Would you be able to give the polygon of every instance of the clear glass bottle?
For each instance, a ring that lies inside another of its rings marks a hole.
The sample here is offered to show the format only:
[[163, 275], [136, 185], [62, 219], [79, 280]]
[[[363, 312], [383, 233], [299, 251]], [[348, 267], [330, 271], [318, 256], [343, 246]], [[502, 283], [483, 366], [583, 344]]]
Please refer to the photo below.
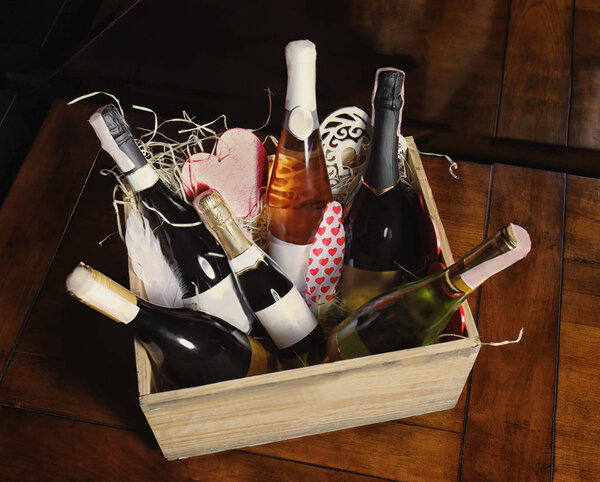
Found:
[[270, 246], [270, 254], [290, 277], [299, 291], [303, 293], [309, 250], [327, 202], [333, 200], [323, 152], [317, 115], [315, 86], [316, 54], [315, 44], [305, 39], [288, 43], [285, 50], [288, 75], [284, 125], [279, 142], [267, 192], [267, 206], [269, 218]]

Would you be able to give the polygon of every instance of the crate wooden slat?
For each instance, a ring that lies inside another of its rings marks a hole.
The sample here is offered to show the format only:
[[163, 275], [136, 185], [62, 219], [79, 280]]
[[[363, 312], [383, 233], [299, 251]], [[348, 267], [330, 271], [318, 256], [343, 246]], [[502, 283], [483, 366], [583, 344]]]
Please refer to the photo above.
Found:
[[[223, 382], [209, 385], [153, 394], [151, 365], [144, 349], [136, 341], [135, 348], [140, 405], [165, 457], [172, 460], [364, 425], [453, 408], [456, 404], [479, 351], [480, 341], [469, 306], [465, 301], [463, 305], [468, 338], [422, 347]], [[447, 264], [452, 263], [452, 255], [419, 155], [412, 138], [408, 138], [409, 148], [408, 160], [424, 198], [429, 213], [436, 221], [441, 239], [442, 256]], [[130, 282], [133, 292], [143, 293], [143, 287], [130, 268]]]

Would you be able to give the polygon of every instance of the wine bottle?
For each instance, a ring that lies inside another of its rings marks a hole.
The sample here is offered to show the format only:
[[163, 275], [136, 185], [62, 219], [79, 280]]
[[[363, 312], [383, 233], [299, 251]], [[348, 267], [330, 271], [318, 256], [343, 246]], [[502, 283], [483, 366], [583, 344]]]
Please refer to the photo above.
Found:
[[382, 68], [377, 71], [372, 101], [372, 134], [366, 164], [359, 187], [345, 217], [346, 247], [342, 279], [342, 294], [347, 311], [352, 312], [365, 302], [397, 285], [411, 281], [425, 275], [429, 261], [426, 248], [433, 244], [425, 238], [428, 234], [427, 225], [429, 218], [426, 214], [421, 196], [405, 181], [401, 178], [398, 163], [398, 142], [403, 101], [404, 72], [391, 68]]
[[284, 123], [267, 191], [267, 203], [269, 223], [270, 245], [269, 251], [274, 260], [283, 268], [300, 292], [304, 291], [307, 265], [310, 247], [322, 216], [325, 205], [333, 199], [323, 153], [316, 107], [315, 79], [316, 59], [315, 45], [307, 40], [299, 40], [288, 43], [285, 50], [288, 75]]
[[352, 358], [431, 344], [438, 338], [455, 312], [471, 292], [488, 278], [523, 258], [530, 251], [530, 240], [527, 231], [520, 226], [509, 224], [468, 253], [465, 257], [448, 268], [416, 281], [398, 287], [368, 302], [334, 328], [327, 340], [327, 359], [331, 361]]
[[80, 301], [117, 322], [127, 324], [147, 351], [156, 370], [178, 388], [183, 388], [276, 371], [281, 368], [277, 360], [256, 341], [219, 318], [203, 312], [181, 308], [175, 309], [157, 306], [137, 297], [127, 289], [81, 262], [66, 279], [67, 291]]
[[209, 229], [220, 242], [229, 259], [230, 266], [235, 275], [241, 291], [259, 320], [279, 350], [279, 357], [287, 366], [302, 366], [321, 361], [323, 355], [318, 350], [323, 347], [321, 330], [316, 319], [302, 297], [289, 278], [284, 274], [279, 266], [255, 244], [246, 237], [220, 195], [215, 190], [208, 190], [198, 196], [194, 201], [194, 206]]
[[240, 299], [223, 250], [199, 220], [193, 208], [178, 198], [160, 179], [154, 168], [150, 165], [136, 144], [129, 127], [114, 105], [108, 105], [97, 110], [89, 120], [101, 142], [103, 149], [110, 154], [126, 177], [133, 190], [137, 193], [141, 210], [158, 239], [164, 256], [174, 272], [178, 275], [183, 293], [183, 305], [188, 308], [205, 311], [223, 319], [244, 332], [249, 333], [253, 317]]

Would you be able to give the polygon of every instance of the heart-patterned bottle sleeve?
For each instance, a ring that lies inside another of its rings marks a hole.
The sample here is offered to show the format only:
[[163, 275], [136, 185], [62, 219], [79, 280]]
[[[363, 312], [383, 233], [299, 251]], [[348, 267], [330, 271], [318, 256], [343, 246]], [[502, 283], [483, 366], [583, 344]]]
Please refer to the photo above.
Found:
[[311, 246], [306, 277], [306, 289], [304, 296], [307, 303], [315, 315], [333, 302], [338, 287], [342, 269], [345, 250], [345, 233], [342, 218], [342, 205], [335, 200], [326, 205], [323, 217]]

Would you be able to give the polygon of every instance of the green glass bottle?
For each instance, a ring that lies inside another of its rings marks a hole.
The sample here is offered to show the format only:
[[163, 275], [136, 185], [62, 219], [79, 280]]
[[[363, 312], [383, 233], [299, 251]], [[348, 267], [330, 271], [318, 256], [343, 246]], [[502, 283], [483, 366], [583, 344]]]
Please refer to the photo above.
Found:
[[366, 303], [340, 323], [327, 337], [327, 361], [347, 359], [410, 348], [434, 343], [458, 308], [475, 289], [488, 278], [523, 258], [530, 251], [530, 240], [527, 231], [519, 226], [509, 223], [450, 267], [414, 282], [402, 285]]

